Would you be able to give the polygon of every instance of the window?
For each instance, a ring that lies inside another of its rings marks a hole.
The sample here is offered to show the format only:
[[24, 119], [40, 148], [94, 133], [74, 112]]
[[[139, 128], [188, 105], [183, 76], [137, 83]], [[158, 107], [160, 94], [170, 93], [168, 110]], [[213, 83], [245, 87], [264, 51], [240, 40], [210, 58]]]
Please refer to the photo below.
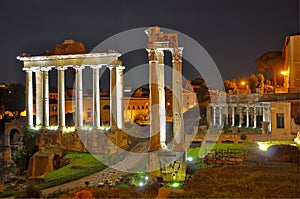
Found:
[[130, 106], [128, 106], [128, 110], [130, 110]]
[[140, 108], [140, 106], [137, 106], [138, 111]]
[[132, 110], [135, 110], [135, 106], [134, 107], [133, 105]]
[[90, 118], [91, 118], [91, 112], [87, 112], [87, 117]]
[[142, 109], [144, 109], [144, 106], [142, 106]]
[[57, 108], [55, 105], [53, 108], [52, 106], [52, 112], [56, 112]]
[[284, 128], [284, 114], [282, 113], [277, 113], [277, 128]]

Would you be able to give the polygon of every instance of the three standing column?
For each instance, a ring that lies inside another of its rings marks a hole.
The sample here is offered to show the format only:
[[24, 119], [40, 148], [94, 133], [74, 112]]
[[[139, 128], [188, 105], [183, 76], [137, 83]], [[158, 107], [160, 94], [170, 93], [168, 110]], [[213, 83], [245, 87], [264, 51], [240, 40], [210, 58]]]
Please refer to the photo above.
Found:
[[39, 69], [38, 68], [35, 72], [35, 77], [36, 83], [35, 81], [36, 87], [35, 93], [36, 109], [36, 120], [35, 124], [38, 125], [42, 125], [43, 123], [43, 72]]
[[123, 121], [124, 117], [123, 112], [123, 77], [123, 72], [125, 68], [124, 66], [120, 66], [120, 65], [116, 67], [116, 99], [117, 117], [117, 127], [120, 129], [124, 128], [123, 127]]
[[51, 68], [46, 67], [41, 69], [43, 74], [43, 106], [43, 123], [42, 121], [43, 127], [48, 127], [49, 125], [49, 81], [48, 72]]

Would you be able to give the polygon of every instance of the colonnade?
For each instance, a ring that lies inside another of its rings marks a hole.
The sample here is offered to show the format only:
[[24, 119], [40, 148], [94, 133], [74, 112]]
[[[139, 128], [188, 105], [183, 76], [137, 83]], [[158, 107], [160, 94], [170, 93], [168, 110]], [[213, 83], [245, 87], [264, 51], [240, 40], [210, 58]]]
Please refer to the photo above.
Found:
[[75, 125], [76, 129], [81, 129], [83, 126], [83, 77], [82, 73], [83, 69], [89, 67], [92, 69], [93, 85], [93, 129], [99, 129], [101, 125], [100, 116], [100, 86], [99, 82], [100, 78], [99, 73], [99, 68], [106, 67], [110, 69], [110, 124], [111, 128], [122, 128], [123, 126], [122, 106], [123, 88], [123, 74], [124, 66], [117, 65], [117, 60], [120, 54], [115, 52], [109, 53], [96, 53], [72, 55], [32, 56], [34, 57], [18, 57], [18, 59], [24, 62], [24, 66], [23, 70], [26, 71], [26, 109], [28, 126], [34, 126], [33, 117], [33, 74], [35, 74], [35, 88], [36, 121], [34, 125], [42, 125], [42, 127], [49, 127], [49, 83], [48, 72], [54, 68], [57, 70], [58, 84], [58, 127], [61, 131], [66, 127], [65, 116], [65, 70], [71, 67], [75, 69], [75, 84], [76, 96], [75, 100], [76, 106], [75, 117]]
[[[265, 102], [261, 103], [257, 102], [259, 103], [243, 104], [210, 104], [208, 108], [209, 108], [210, 120], [210, 125], [215, 126], [226, 125], [242, 127], [242, 126], [249, 127], [257, 128], [258, 126], [258, 117], [261, 117], [261, 121], [267, 122], [271, 123], [271, 113], [270, 104]], [[236, 116], [238, 116], [238, 122], [236, 122]], [[245, 122], [244, 120], [244, 116], [247, 116], [245, 117]], [[271, 127], [271, 125], [268, 126]]]

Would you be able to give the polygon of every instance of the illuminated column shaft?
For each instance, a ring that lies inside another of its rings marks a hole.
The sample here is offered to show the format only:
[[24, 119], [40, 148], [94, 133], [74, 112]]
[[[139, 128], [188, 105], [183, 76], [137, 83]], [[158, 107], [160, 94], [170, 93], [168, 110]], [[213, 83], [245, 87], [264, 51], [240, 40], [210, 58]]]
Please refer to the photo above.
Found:
[[112, 130], [117, 129], [117, 109], [116, 92], [116, 67], [117, 66], [113, 65], [109, 67], [110, 71], [110, 126]]
[[166, 143], [166, 114], [165, 99], [164, 80], [164, 55], [163, 51], [159, 51], [157, 52], [158, 56], [158, 70], [157, 77], [158, 83], [159, 101], [159, 109], [160, 127], [160, 140], [161, 148], [167, 148]]
[[239, 127], [242, 127], [243, 116], [242, 107], [239, 107]]
[[36, 86], [36, 125], [42, 125], [43, 123], [43, 75], [42, 71], [38, 70], [35, 72]]
[[229, 117], [228, 106], [226, 106], [225, 111], [225, 115], [226, 115], [225, 119], [225, 123], [228, 127], [229, 124], [228, 117]]
[[84, 69], [84, 67], [74, 67], [74, 68], [76, 71], [76, 91], [76, 121], [75, 125], [76, 129], [79, 129], [83, 127], [83, 92], [82, 75], [82, 69]]
[[95, 66], [91, 66], [93, 70], [93, 127], [97, 129], [101, 128], [100, 127], [100, 96], [99, 75], [99, 68], [101, 68], [100, 64]]
[[160, 145], [160, 129], [159, 108], [159, 101], [158, 80], [158, 60], [156, 51], [153, 49], [147, 49], [148, 53], [149, 63], [149, 74], [150, 94], [150, 142], [149, 151], [152, 151], [159, 150], [161, 146]]
[[117, 80], [116, 89], [116, 96], [117, 114], [117, 127], [120, 129], [124, 128], [123, 127], [123, 122], [124, 118], [123, 111], [123, 70], [126, 68], [123, 66], [118, 66], [116, 69], [116, 82]]
[[216, 107], [214, 106], [212, 107], [213, 115], [213, 120], [211, 121], [213, 121], [212, 125], [215, 126], [216, 124]]
[[173, 150], [184, 150], [184, 126], [183, 122], [182, 97], [182, 52], [183, 48], [179, 47], [181, 48], [173, 48], [172, 53], [172, 67], [173, 65], [172, 74], [172, 88], [173, 94], [172, 92], [173, 108], [173, 133], [174, 137]]
[[219, 125], [222, 125], [222, 107], [220, 105], [219, 110]]
[[27, 99], [26, 103], [26, 107], [27, 125], [30, 127], [34, 126], [33, 125], [33, 93], [32, 76], [32, 71], [30, 70], [26, 70], [26, 99]]
[[249, 127], [249, 109], [247, 106], [246, 111], [246, 127]]
[[61, 68], [56, 69], [58, 70], [58, 127], [61, 131], [62, 130], [65, 128], [65, 80], [64, 75], [66, 68], [61, 67]]
[[48, 127], [49, 125], [49, 80], [48, 73], [49, 69], [48, 68], [44, 68], [43, 70], [42, 68], [43, 74], [43, 109], [43, 125], [44, 127]]
[[253, 112], [254, 110], [253, 121], [253, 127], [256, 128], [257, 126], [257, 110], [255, 106], [254, 108]]
[[232, 116], [231, 114], [232, 118], [232, 126], [235, 126], [235, 107], [232, 106], [231, 108], [232, 112]]
[[267, 106], [263, 106], [263, 121], [265, 122], [269, 122], [268, 129], [269, 132], [271, 132], [271, 125], [270, 114], [270, 110], [269, 106], [265, 105]]

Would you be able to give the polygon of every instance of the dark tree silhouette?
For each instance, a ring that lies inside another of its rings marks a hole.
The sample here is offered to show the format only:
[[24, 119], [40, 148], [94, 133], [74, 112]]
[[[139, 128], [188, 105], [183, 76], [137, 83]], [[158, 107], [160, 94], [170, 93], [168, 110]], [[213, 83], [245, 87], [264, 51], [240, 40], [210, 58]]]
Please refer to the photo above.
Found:
[[267, 74], [273, 72], [273, 78], [275, 87], [277, 84], [277, 75], [279, 74], [280, 68], [281, 70], [284, 64], [284, 57], [282, 56], [282, 52], [278, 51], [270, 51], [257, 58], [255, 61], [256, 66], [257, 70], [265, 74]]

